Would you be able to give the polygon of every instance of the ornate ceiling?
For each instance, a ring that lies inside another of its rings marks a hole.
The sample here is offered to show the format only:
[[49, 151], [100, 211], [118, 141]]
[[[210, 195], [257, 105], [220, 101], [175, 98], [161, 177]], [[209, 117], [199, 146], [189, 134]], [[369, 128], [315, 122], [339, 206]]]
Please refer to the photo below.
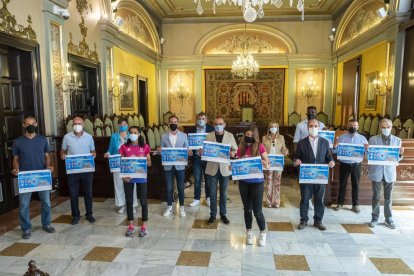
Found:
[[[213, 8], [212, 0], [209, 1], [201, 0], [203, 6], [204, 12], [202, 16], [199, 16], [196, 11], [197, 4], [192, 0], [136, 0], [141, 3], [142, 3], [160, 18], [162, 19], [185, 18], [210, 18], [214, 17], [219, 18], [226, 17], [242, 19], [242, 12], [237, 6], [221, 5], [216, 7], [216, 15], [213, 14]], [[349, 4], [353, 0], [305, 0], [305, 21], [307, 15], [318, 16], [331, 16], [340, 10], [345, 5]], [[265, 14], [265, 20], [274, 16], [289, 16], [293, 21], [296, 16], [298, 21], [300, 20], [300, 13], [296, 7], [297, 0], [294, 0], [294, 4], [292, 8], [289, 5], [290, 0], [284, 0], [283, 6], [280, 9], [270, 5], [266, 5], [264, 10]]]

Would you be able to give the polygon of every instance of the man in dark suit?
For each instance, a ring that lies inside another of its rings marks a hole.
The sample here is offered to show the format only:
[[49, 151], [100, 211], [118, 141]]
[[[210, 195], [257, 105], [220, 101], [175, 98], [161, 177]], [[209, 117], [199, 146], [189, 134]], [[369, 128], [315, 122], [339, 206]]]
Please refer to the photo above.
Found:
[[[302, 164], [328, 164], [330, 168], [333, 168], [335, 164], [332, 157], [331, 151], [329, 147], [329, 142], [325, 139], [318, 136], [319, 128], [319, 122], [315, 119], [308, 120], [308, 128], [309, 136], [303, 139], [298, 142], [294, 157], [294, 166], [299, 166]], [[324, 213], [324, 205], [323, 203], [326, 184], [300, 184], [301, 201], [300, 204], [300, 214], [301, 218], [298, 227], [299, 231], [303, 229], [307, 226], [309, 205], [309, 201], [313, 194], [314, 202], [314, 226], [323, 232], [327, 228], [323, 225], [322, 221]]]
[[[193, 151], [192, 169], [195, 180], [194, 193], [194, 200], [188, 206], [193, 207], [200, 205], [201, 191], [201, 183], [203, 175], [205, 175], [205, 172], [207, 161], [202, 161], [200, 156], [197, 151]], [[196, 124], [193, 128], [189, 130], [189, 133], [209, 133], [214, 131], [214, 127], [207, 124], [207, 117], [204, 112], [200, 112], [197, 116]], [[207, 205], [210, 206], [210, 200], [208, 180], [210, 178], [204, 177], [205, 181], [205, 185], [206, 201]]]

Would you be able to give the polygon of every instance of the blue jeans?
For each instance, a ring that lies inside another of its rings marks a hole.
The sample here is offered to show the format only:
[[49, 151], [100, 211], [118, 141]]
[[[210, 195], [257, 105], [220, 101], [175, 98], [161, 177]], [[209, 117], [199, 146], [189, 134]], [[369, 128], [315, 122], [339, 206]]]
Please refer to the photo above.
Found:
[[220, 199], [219, 203], [220, 209], [220, 216], [225, 216], [226, 214], [227, 189], [228, 187], [229, 176], [222, 176], [220, 171], [218, 169], [218, 172], [213, 176], [209, 175], [208, 177], [210, 178], [209, 182], [210, 192], [210, 216], [212, 217], [216, 217], [217, 211], [217, 188], [218, 182], [220, 185]]
[[205, 189], [206, 197], [206, 198], [210, 197], [208, 179], [210, 178], [206, 177], [205, 175], [205, 171], [207, 162], [206, 161], [202, 161], [200, 156], [198, 154], [194, 154], [192, 165], [193, 174], [195, 179], [194, 194], [194, 199], [196, 200], [200, 200], [201, 196], [201, 183], [203, 175], [205, 176]]
[[250, 183], [240, 180], [239, 183], [239, 189], [244, 209], [244, 214], [246, 229], [252, 229], [252, 220], [253, 222], [252, 214], [252, 210], [255, 217], [260, 230], [260, 231], [264, 231], [266, 226], [265, 219], [262, 210], [264, 187], [263, 182], [255, 183]]
[[165, 170], [164, 172], [166, 180], [167, 190], [167, 202], [168, 206], [172, 206], [173, 196], [173, 187], [174, 175], [176, 180], [179, 197], [179, 200], [180, 206], [184, 206], [184, 184], [185, 170], [177, 170], [175, 166], [173, 166], [171, 170]]
[[92, 195], [93, 177], [94, 173], [92, 172], [72, 174], [67, 175], [67, 179], [70, 195], [72, 217], [78, 219], [80, 218], [79, 203], [79, 191], [81, 185], [83, 189], [84, 198], [86, 213], [86, 217], [92, 216], [92, 206], [93, 204], [92, 199]]
[[[19, 213], [19, 220], [21, 227], [22, 231], [30, 230], [32, 227], [30, 220], [30, 214], [29, 207], [32, 193], [31, 192], [19, 194], [19, 200], [20, 204]], [[51, 223], [51, 210], [50, 195], [50, 191], [40, 191], [36, 193], [38, 193], [41, 203], [41, 218], [42, 226], [49, 226]]]

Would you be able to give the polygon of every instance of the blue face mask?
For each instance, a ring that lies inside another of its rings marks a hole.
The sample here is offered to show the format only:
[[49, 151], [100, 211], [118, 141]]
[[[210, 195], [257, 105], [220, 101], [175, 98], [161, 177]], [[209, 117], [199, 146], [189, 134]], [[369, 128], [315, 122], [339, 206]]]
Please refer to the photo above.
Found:
[[122, 132], [126, 132], [128, 129], [128, 125], [120, 125], [119, 127], [119, 131]]
[[203, 127], [205, 126], [205, 121], [200, 119], [197, 121], [198, 126]]
[[215, 125], [215, 131], [218, 132], [223, 132], [224, 130], [224, 125]]

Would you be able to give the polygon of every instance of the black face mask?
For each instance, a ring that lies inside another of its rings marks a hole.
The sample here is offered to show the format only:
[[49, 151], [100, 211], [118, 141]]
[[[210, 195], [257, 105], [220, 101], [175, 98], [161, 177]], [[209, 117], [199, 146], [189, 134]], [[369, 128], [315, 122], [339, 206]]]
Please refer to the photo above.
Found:
[[354, 127], [349, 127], [348, 129], [349, 133], [353, 134], [356, 133], [357, 129]]
[[37, 132], [37, 127], [33, 125], [30, 125], [26, 127], [25, 130], [27, 132], [30, 134], [34, 134], [32, 133]]
[[169, 126], [171, 130], [172, 131], [178, 130], [177, 129], [178, 125], [176, 124], [170, 124]]
[[312, 113], [307, 113], [307, 117], [308, 121], [314, 119], [316, 119], [316, 116]]
[[246, 136], [244, 138], [246, 143], [251, 144], [249, 143], [254, 143], [255, 141], [254, 137], [250, 137]]

